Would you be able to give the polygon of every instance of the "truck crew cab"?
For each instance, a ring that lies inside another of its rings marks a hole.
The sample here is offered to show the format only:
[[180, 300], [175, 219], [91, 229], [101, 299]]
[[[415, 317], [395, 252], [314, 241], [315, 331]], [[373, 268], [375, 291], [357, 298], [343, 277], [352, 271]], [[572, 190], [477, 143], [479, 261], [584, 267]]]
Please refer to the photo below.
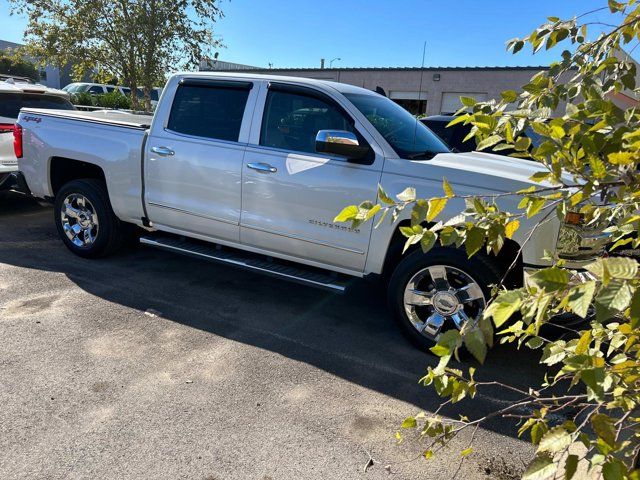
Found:
[[[479, 318], [490, 295], [490, 285], [498, 282], [515, 259], [517, 267], [508, 278], [514, 284], [521, 283], [525, 270], [547, 265], [542, 252], [555, 250], [577, 267], [598, 253], [599, 248], [586, 233], [566, 226], [554, 220], [542, 224], [525, 244], [524, 240], [533, 224], [523, 225], [497, 256], [480, 253], [469, 259], [463, 250], [438, 246], [425, 255], [418, 247], [402, 254], [404, 239], [398, 228], [409, 223], [409, 210], [394, 222], [386, 220], [376, 229], [370, 221], [355, 228], [334, 222], [335, 215], [348, 205], [376, 199], [379, 183], [392, 196], [413, 185], [419, 197], [442, 196], [442, 177], [447, 178], [459, 195], [478, 195], [521, 190], [531, 185], [530, 176], [543, 168], [534, 162], [475, 152], [452, 154], [437, 136], [394, 102], [373, 92], [349, 85], [308, 79], [246, 74], [183, 73], [172, 76], [163, 92], [154, 116], [106, 115], [84, 112], [23, 109], [19, 118], [22, 153], [18, 164], [33, 195], [54, 201], [54, 219], [63, 242], [75, 254], [96, 259], [114, 252], [121, 246], [129, 223], [146, 229], [141, 243], [238, 266], [338, 292], [344, 291], [350, 277], [380, 276], [387, 284], [390, 310], [411, 339], [423, 347], [431, 346], [442, 332]], [[448, 219], [465, 209], [462, 199], [452, 199], [438, 219]], [[500, 201], [503, 209], [515, 211], [518, 198], [505, 195]], [[565, 245], [558, 237], [574, 239]]]

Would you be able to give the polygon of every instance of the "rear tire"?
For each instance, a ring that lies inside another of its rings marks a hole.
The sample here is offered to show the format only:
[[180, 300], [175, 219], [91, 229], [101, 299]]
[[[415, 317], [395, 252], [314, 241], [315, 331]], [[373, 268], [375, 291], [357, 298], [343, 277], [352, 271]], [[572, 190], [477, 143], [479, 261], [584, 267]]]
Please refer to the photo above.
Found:
[[490, 286], [499, 282], [501, 278], [501, 271], [496, 262], [486, 255], [478, 253], [469, 259], [463, 250], [450, 247], [435, 247], [426, 254], [418, 248], [402, 259], [393, 272], [388, 287], [388, 306], [394, 317], [409, 340], [422, 350], [427, 350], [435, 345], [440, 334], [452, 328], [461, 328], [467, 321], [478, 321], [490, 296]]
[[54, 218], [59, 235], [64, 243], [74, 254], [86, 258], [97, 258], [106, 256], [115, 252], [122, 246], [125, 239], [125, 224], [116, 217], [111, 206], [106, 186], [103, 181], [95, 179], [82, 179], [69, 182], [62, 187], [56, 195], [54, 205]]

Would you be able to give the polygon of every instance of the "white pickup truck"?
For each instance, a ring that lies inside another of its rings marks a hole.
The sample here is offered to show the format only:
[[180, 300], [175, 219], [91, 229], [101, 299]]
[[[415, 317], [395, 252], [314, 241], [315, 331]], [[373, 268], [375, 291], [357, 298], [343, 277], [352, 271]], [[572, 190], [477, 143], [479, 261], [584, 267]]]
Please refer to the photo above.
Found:
[[[516, 267], [507, 278], [510, 285], [521, 285], [526, 269], [544, 266], [543, 250], [555, 251], [576, 266], [598, 254], [600, 243], [575, 226], [561, 225], [556, 218], [542, 225], [518, 254], [531, 225], [523, 225], [513, 241], [508, 241], [498, 257], [480, 253], [469, 259], [462, 249], [437, 247], [425, 255], [418, 247], [402, 255], [403, 238], [398, 227], [410, 223], [408, 210], [395, 223], [387, 220], [375, 230], [371, 221], [354, 229], [333, 219], [347, 205], [376, 199], [378, 183], [392, 196], [413, 185], [420, 197], [442, 196], [442, 177], [446, 177], [458, 194], [486, 194], [519, 190], [533, 184], [528, 178], [542, 167], [532, 162], [481, 153], [453, 154], [430, 130], [388, 98], [362, 88], [336, 83], [290, 77], [212, 73], [182, 73], [170, 77], [154, 116], [108, 116], [84, 112], [23, 109], [18, 120], [22, 153], [18, 166], [34, 196], [54, 201], [54, 218], [62, 240], [71, 251], [83, 257], [101, 257], [118, 249], [130, 224], [144, 228], [141, 243], [204, 259], [218, 261], [342, 293], [353, 277], [379, 277], [387, 284], [390, 309], [409, 337], [422, 346], [431, 346], [441, 332], [479, 318], [493, 285], [515, 260]], [[465, 209], [462, 201], [452, 200], [439, 218], [446, 219]], [[506, 196], [500, 200], [503, 208], [515, 210], [518, 198]]]

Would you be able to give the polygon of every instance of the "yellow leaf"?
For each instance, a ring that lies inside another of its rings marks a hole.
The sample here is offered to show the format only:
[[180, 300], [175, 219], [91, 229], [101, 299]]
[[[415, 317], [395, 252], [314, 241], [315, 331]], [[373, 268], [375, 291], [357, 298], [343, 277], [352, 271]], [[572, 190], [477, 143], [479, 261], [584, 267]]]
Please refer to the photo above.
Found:
[[616, 152], [608, 155], [608, 159], [610, 163], [618, 165], [625, 165], [632, 164], [635, 160], [634, 155], [630, 152]]
[[511, 239], [514, 233], [519, 229], [520, 223], [518, 220], [513, 220], [509, 222], [508, 222], [505, 227], [505, 234], [507, 238]]
[[427, 221], [431, 221], [437, 217], [443, 210], [447, 203], [447, 198], [431, 198], [428, 203], [429, 208], [428, 210]]
[[454, 192], [451, 186], [445, 177], [443, 177], [443, 188], [445, 195], [449, 198], [453, 197], [454, 196]]

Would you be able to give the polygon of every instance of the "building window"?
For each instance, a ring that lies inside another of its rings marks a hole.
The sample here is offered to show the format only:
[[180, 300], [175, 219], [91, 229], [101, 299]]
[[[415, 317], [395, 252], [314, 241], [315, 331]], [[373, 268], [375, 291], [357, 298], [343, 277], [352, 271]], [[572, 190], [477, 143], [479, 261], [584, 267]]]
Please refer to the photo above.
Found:
[[47, 74], [46, 70], [41, 70], [39, 74], [40, 76], [40, 80], [45, 81], [47, 80]]
[[427, 100], [395, 99], [393, 101], [401, 106], [414, 115], [422, 115], [426, 114], [427, 106]]
[[427, 92], [423, 91], [422, 92], [414, 91], [391, 91], [388, 97], [414, 115], [425, 115], [427, 110]]

